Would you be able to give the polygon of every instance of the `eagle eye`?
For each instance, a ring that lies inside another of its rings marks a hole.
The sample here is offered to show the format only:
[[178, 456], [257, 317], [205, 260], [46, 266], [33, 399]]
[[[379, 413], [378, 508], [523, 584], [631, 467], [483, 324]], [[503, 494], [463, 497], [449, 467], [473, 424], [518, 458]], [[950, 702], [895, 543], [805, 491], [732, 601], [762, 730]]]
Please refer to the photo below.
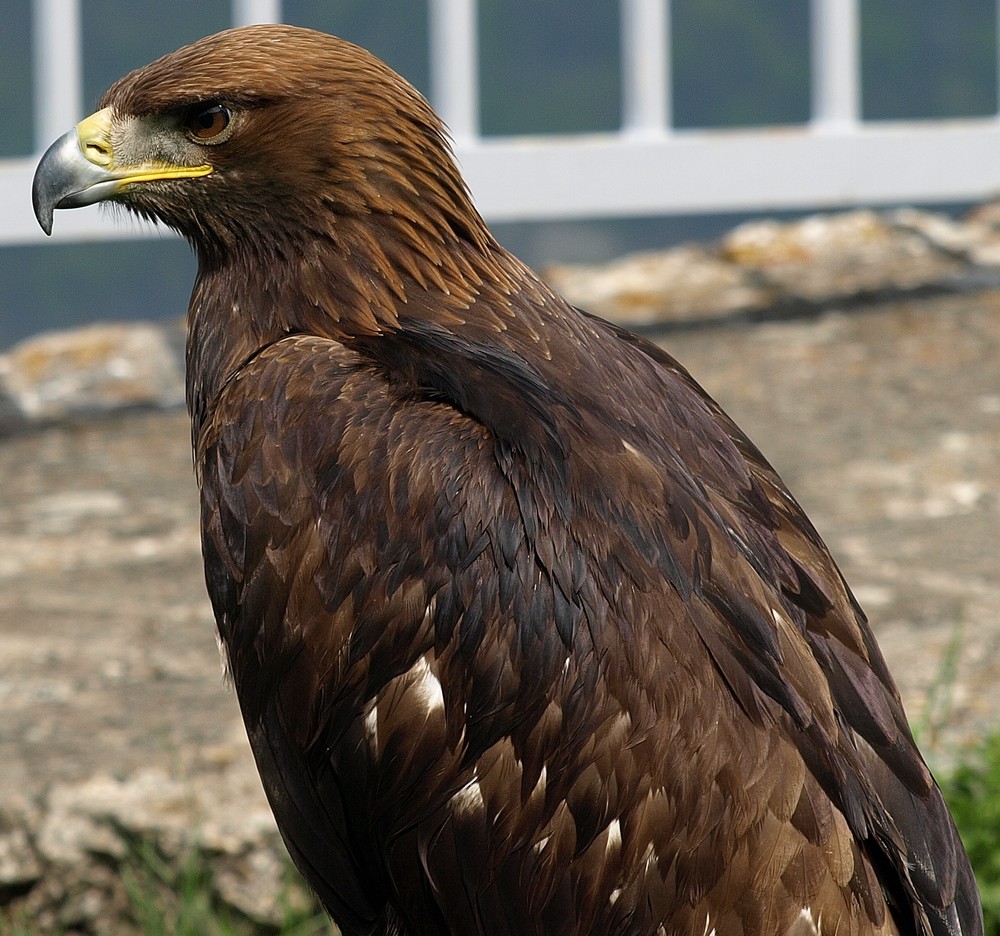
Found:
[[231, 124], [232, 114], [229, 108], [218, 102], [193, 105], [185, 115], [184, 126], [191, 138], [197, 142], [212, 143], [222, 142], [227, 136], [226, 132]]

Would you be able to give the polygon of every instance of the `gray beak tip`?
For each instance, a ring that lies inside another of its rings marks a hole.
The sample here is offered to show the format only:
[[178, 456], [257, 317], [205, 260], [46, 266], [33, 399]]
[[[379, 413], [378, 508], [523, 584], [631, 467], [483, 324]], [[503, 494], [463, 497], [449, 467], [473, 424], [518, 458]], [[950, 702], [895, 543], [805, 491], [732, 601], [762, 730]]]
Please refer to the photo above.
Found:
[[53, 206], [49, 203], [43, 203], [38, 196], [37, 186], [33, 191], [32, 203], [36, 220], [46, 236], [51, 236], [53, 224]]
[[35, 171], [32, 187], [32, 201], [35, 217], [46, 236], [52, 233], [54, 209], [77, 207], [90, 204], [109, 196], [109, 188], [117, 184], [112, 174], [87, 160], [82, 151], [77, 130], [72, 129], [54, 142], [40, 159]]
[[32, 203], [35, 216], [45, 234], [51, 236], [54, 210], [58, 203], [73, 186], [71, 159], [67, 158], [72, 154], [75, 132], [71, 131], [58, 139], [48, 148], [39, 161], [34, 174], [32, 186]]

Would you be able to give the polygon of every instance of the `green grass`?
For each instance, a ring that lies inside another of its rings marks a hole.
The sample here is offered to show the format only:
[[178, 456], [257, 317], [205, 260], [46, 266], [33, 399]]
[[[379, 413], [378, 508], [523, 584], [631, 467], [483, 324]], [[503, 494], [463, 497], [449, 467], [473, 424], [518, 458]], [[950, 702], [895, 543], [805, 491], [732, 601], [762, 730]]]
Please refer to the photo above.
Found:
[[277, 928], [253, 923], [224, 904], [219, 898], [213, 885], [213, 874], [209, 858], [197, 847], [190, 847], [179, 861], [166, 859], [148, 839], [132, 844], [130, 860], [123, 870], [122, 875], [132, 916], [143, 936], [256, 936], [266, 934], [277, 936], [314, 936], [329, 932], [329, 920], [319, 909], [291, 868], [287, 872], [282, 891], [276, 898], [283, 919]]
[[25, 913], [18, 912], [12, 914], [0, 913], [0, 936], [39, 936], [40, 931], [34, 927]]
[[[337, 932], [289, 862], [280, 891], [275, 898], [282, 920], [275, 926], [251, 920], [223, 902], [214, 886], [211, 857], [197, 846], [191, 846], [178, 858], [168, 858], [148, 838], [129, 841], [127, 856], [119, 869], [128, 907], [120, 922], [120, 932], [145, 936], [336, 936]], [[0, 936], [69, 936], [78, 932], [76, 928], [41, 928], [24, 910], [4, 911], [0, 908]]]
[[986, 936], [1000, 936], [1000, 731], [986, 739], [979, 749], [967, 756], [941, 781], [941, 787], [950, 808], [977, 877], [983, 905]]
[[976, 876], [983, 905], [985, 936], [1000, 936], [1000, 731], [993, 732], [975, 749], [958, 751], [944, 746], [944, 729], [952, 720], [965, 634], [964, 622], [960, 617], [954, 625], [933, 680], [927, 689], [924, 704], [911, 726], [915, 738], [937, 779], [966, 849]]
[[951, 723], [959, 674], [959, 667], [964, 646], [964, 621], [960, 617], [954, 624], [946, 646], [942, 654], [934, 677], [926, 691], [921, 712], [911, 721], [911, 730], [919, 747], [933, 770], [935, 757], [945, 752], [939, 751], [944, 730]]

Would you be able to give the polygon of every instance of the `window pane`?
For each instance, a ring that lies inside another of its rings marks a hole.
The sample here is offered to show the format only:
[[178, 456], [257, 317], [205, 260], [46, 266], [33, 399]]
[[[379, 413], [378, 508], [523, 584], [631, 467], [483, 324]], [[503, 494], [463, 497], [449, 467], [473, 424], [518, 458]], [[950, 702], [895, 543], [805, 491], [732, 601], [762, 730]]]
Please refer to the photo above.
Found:
[[84, 108], [90, 112], [108, 86], [125, 73], [177, 48], [231, 26], [229, 0], [173, 0], [169, 5], [156, 0], [131, 0], [127, 5], [90, 0], [81, 3], [84, 75]]
[[17, 0], [5, 4], [0, 39], [0, 62], [4, 62], [0, 75], [0, 157], [26, 156], [33, 151], [33, 101], [31, 71], [31, 54], [32, 50], [30, 0]]
[[197, 265], [189, 247], [177, 237], [136, 241], [13, 247], [0, 248], [0, 307], [8, 312], [0, 317], [0, 349], [40, 331], [78, 327], [97, 321], [126, 321], [176, 318], [185, 313]]
[[333, 4], [327, 0], [283, 0], [283, 17], [285, 22], [328, 32], [367, 48], [401, 74], [425, 94], [429, 91], [427, 3], [423, 0], [340, 0]]
[[862, 62], [863, 116], [868, 119], [903, 119], [950, 118], [991, 115], [997, 112], [996, 57], [996, 0], [912, 0], [901, 6], [897, 0], [864, 0], [862, 7]]
[[481, 113], [484, 134], [561, 133], [612, 130], [620, 126], [620, 32], [618, 4], [602, 0], [483, 0], [480, 5]]
[[678, 127], [725, 127], [801, 123], [810, 117], [808, 2], [800, 0], [672, 0], [674, 125]]

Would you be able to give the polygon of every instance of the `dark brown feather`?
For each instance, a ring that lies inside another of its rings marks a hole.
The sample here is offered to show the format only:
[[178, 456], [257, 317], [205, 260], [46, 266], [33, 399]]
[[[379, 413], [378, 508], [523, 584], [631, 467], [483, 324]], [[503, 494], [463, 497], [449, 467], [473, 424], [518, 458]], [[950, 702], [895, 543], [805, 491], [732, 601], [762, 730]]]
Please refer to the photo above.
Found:
[[950, 818], [910, 735], [898, 695], [867, 623], [816, 531], [763, 457], [690, 376], [660, 348], [569, 306], [496, 243], [471, 204], [435, 115], [414, 90], [366, 52], [334, 38], [284, 26], [223, 32], [122, 78], [103, 99], [133, 135], [193, 102], [221, 100], [234, 109], [235, 133], [203, 154], [215, 170], [203, 178], [129, 187], [121, 198], [134, 212], [163, 219], [193, 241], [201, 264], [190, 307], [188, 394], [201, 492], [206, 579], [261, 776], [291, 854], [346, 934], [809, 936], [817, 933], [976, 936], [982, 932], [974, 881]]

